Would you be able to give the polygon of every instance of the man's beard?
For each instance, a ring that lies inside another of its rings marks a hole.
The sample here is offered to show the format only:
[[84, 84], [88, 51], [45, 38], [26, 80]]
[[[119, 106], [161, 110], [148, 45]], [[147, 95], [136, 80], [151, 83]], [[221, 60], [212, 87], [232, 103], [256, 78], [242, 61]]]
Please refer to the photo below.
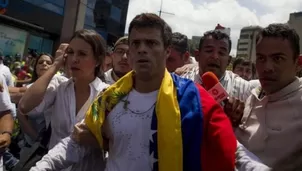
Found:
[[114, 74], [119, 78], [123, 77], [126, 73], [120, 72], [121, 71], [116, 71], [113, 69]]

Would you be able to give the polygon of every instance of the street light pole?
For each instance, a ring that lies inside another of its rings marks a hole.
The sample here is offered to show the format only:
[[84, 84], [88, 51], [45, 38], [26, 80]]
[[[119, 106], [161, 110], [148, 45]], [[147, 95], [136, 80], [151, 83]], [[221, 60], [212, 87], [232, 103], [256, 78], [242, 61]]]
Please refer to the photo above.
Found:
[[160, 10], [159, 13], [159, 17], [161, 17], [162, 11], [163, 0], [161, 0]]
[[159, 17], [161, 17], [162, 13], [171, 15], [175, 15], [175, 14], [167, 12], [162, 11], [163, 1], [164, 0], [161, 0], [160, 10], [159, 13]]

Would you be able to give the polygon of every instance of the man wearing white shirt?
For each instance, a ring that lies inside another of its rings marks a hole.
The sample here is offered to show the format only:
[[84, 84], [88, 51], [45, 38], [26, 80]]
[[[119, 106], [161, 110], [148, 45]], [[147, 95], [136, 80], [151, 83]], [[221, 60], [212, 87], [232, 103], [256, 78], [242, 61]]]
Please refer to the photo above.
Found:
[[0, 93], [0, 170], [3, 170], [3, 166], [2, 155], [5, 151], [8, 146], [10, 145], [14, 122], [13, 123], [13, 118], [11, 114], [11, 108], [12, 108], [9, 95], [7, 86], [5, 81], [2, 75], [0, 75], [1, 92]]
[[105, 81], [107, 84], [111, 85], [113, 84], [131, 70], [131, 68], [129, 64], [128, 63], [128, 51], [129, 47], [128, 42], [128, 36], [124, 36], [117, 40], [114, 46], [113, 52], [111, 56], [112, 58], [112, 62], [113, 68], [110, 69], [104, 73]]
[[3, 76], [5, 80], [7, 86], [14, 86], [14, 83], [12, 77], [12, 73], [11, 73], [9, 68], [5, 65], [3, 63], [4, 57], [2, 53], [0, 51], [0, 72]]

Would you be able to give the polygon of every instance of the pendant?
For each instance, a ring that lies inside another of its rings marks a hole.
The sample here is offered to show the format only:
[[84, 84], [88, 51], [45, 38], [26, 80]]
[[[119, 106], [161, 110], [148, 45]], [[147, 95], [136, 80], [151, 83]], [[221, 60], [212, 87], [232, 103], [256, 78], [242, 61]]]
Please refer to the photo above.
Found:
[[128, 108], [128, 104], [129, 104], [131, 103], [127, 100], [123, 100], [124, 104], [123, 103], [123, 107], [126, 111]]

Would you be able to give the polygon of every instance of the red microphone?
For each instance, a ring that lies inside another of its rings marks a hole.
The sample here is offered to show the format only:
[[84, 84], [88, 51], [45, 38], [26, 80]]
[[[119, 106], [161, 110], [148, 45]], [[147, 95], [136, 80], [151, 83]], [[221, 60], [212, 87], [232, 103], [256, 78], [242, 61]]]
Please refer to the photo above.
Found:
[[228, 94], [220, 83], [218, 79], [214, 73], [212, 72], [207, 72], [202, 75], [202, 83], [204, 87], [213, 98], [219, 103], [228, 98]]

